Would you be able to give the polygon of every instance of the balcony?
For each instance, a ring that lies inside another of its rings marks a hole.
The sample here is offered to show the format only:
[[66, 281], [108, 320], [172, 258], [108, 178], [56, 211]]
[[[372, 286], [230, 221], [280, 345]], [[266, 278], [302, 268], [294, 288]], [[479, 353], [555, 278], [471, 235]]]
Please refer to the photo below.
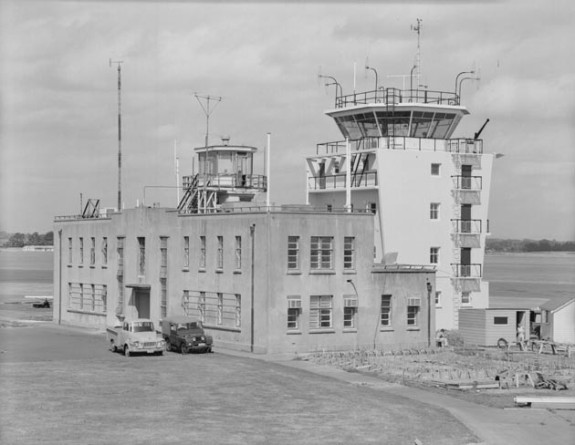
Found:
[[[407, 150], [442, 152], [448, 152], [456, 155], [476, 158], [474, 159], [466, 159], [466, 163], [476, 165], [478, 156], [483, 154], [483, 141], [465, 138], [447, 139], [440, 139], [422, 138], [402, 136], [388, 136], [386, 137], [367, 137], [356, 140], [349, 141], [351, 151], [356, 151], [380, 149]], [[333, 141], [316, 144], [316, 155], [322, 155], [345, 154], [346, 146], [344, 141]]]
[[464, 204], [479, 205], [481, 204], [482, 176], [452, 176], [453, 186], [452, 195], [457, 205]]
[[451, 219], [452, 227], [452, 238], [457, 248], [477, 248], [481, 247], [480, 236], [482, 232], [482, 220], [473, 220]]
[[[316, 176], [308, 177], [308, 188], [310, 191], [323, 190], [333, 190], [337, 189], [344, 190], [347, 185], [347, 180], [345, 172], [339, 174], [331, 175], [327, 175], [319, 177]], [[377, 172], [364, 172], [351, 175], [351, 188], [364, 188], [377, 187], [378, 183]]]
[[452, 282], [456, 290], [460, 292], [477, 292], [481, 290], [482, 266], [481, 264], [467, 264], [451, 263], [453, 273]]

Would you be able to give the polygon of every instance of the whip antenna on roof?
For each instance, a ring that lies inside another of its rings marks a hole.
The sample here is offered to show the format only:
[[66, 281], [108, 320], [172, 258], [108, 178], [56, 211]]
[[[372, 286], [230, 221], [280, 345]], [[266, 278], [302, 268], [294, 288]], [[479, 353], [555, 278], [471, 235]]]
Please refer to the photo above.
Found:
[[121, 65], [124, 61], [112, 61], [112, 59], [109, 59], [109, 65], [111, 68], [113, 63], [117, 65], [118, 81], [118, 200], [117, 207], [119, 212], [122, 208], [122, 203], [121, 180], [121, 162], [122, 158], [121, 149], [121, 127], [122, 129], [121, 120]]
[[[206, 116], [206, 126], [205, 145], [207, 148], [209, 137], [209, 120], [210, 116], [213, 112], [219, 103], [222, 99], [221, 97], [206, 95], [208, 96], [204, 96], [197, 94], [199, 93], [194, 93], [194, 95], [200, 104]], [[216, 103], [212, 109], [210, 109], [210, 101], [216, 101]], [[204, 106], [202, 100], [207, 104]]]
[[420, 40], [421, 26], [422, 19], [417, 18], [417, 25], [411, 25], [411, 30], [416, 31], [417, 33], [417, 45], [416, 60], [415, 64], [417, 67], [417, 72], [418, 88], [419, 88], [421, 72], [420, 48]]

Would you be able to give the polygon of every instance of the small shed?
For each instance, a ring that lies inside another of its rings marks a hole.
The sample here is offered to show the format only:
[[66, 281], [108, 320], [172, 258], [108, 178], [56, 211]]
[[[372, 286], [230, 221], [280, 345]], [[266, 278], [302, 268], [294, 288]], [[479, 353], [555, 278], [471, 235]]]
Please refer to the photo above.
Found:
[[518, 325], [522, 325], [526, 332], [530, 332], [530, 309], [504, 308], [492, 308], [474, 309], [470, 308], [468, 309], [460, 309], [459, 314], [459, 331], [466, 345], [491, 346], [497, 346], [499, 339], [505, 339], [508, 343], [515, 342], [517, 338], [517, 329]]
[[541, 305], [541, 326], [540, 330], [542, 339], [548, 339], [557, 343], [562, 343], [575, 344], [575, 297], [565, 297], [567, 298], [549, 300]]

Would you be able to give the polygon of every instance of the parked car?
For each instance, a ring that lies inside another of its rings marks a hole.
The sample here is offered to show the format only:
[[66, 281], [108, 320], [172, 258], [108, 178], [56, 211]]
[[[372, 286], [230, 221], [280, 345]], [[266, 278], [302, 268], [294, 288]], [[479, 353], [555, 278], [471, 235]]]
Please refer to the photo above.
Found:
[[179, 351], [183, 354], [193, 351], [204, 352], [212, 352], [212, 347], [213, 341], [212, 336], [206, 335], [201, 321], [199, 320], [183, 316], [167, 317], [161, 321], [162, 329], [162, 336], [166, 343], [166, 350], [170, 351]]
[[107, 327], [107, 338], [111, 351], [122, 351], [127, 357], [137, 353], [156, 354], [162, 355], [165, 348], [165, 342], [158, 334], [155, 330], [153, 322], [147, 319], [138, 319], [130, 321], [124, 321], [121, 326]]

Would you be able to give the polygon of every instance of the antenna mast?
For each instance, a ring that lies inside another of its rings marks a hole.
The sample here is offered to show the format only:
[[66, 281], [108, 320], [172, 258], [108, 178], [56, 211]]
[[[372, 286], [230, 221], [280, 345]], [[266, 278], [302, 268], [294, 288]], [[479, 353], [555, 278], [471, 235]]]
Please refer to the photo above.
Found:
[[417, 80], [418, 82], [417, 89], [419, 89], [421, 73], [420, 44], [420, 36], [421, 26], [422, 19], [417, 18], [417, 24], [416, 26], [412, 25], [411, 28], [412, 30], [417, 32], [417, 44], [416, 61], [415, 65], [417, 66]]
[[[205, 143], [205, 147], [209, 146], [208, 145], [209, 133], [209, 120], [210, 116], [213, 112], [217, 106], [217, 105], [222, 99], [221, 97], [206, 95], [208, 96], [204, 96], [194, 93], [194, 95], [200, 104], [206, 116], [206, 128]], [[216, 100], [216, 105], [210, 110], [210, 101]], [[206, 107], [202, 101], [203, 99], [206, 103]]]
[[122, 154], [121, 153], [121, 127], [122, 129], [121, 120], [121, 65], [124, 61], [112, 61], [112, 59], [109, 59], [109, 65], [111, 68], [113, 63], [117, 65], [118, 81], [118, 197], [117, 195], [118, 200], [117, 207], [118, 211], [121, 211], [122, 207], [121, 177]]

